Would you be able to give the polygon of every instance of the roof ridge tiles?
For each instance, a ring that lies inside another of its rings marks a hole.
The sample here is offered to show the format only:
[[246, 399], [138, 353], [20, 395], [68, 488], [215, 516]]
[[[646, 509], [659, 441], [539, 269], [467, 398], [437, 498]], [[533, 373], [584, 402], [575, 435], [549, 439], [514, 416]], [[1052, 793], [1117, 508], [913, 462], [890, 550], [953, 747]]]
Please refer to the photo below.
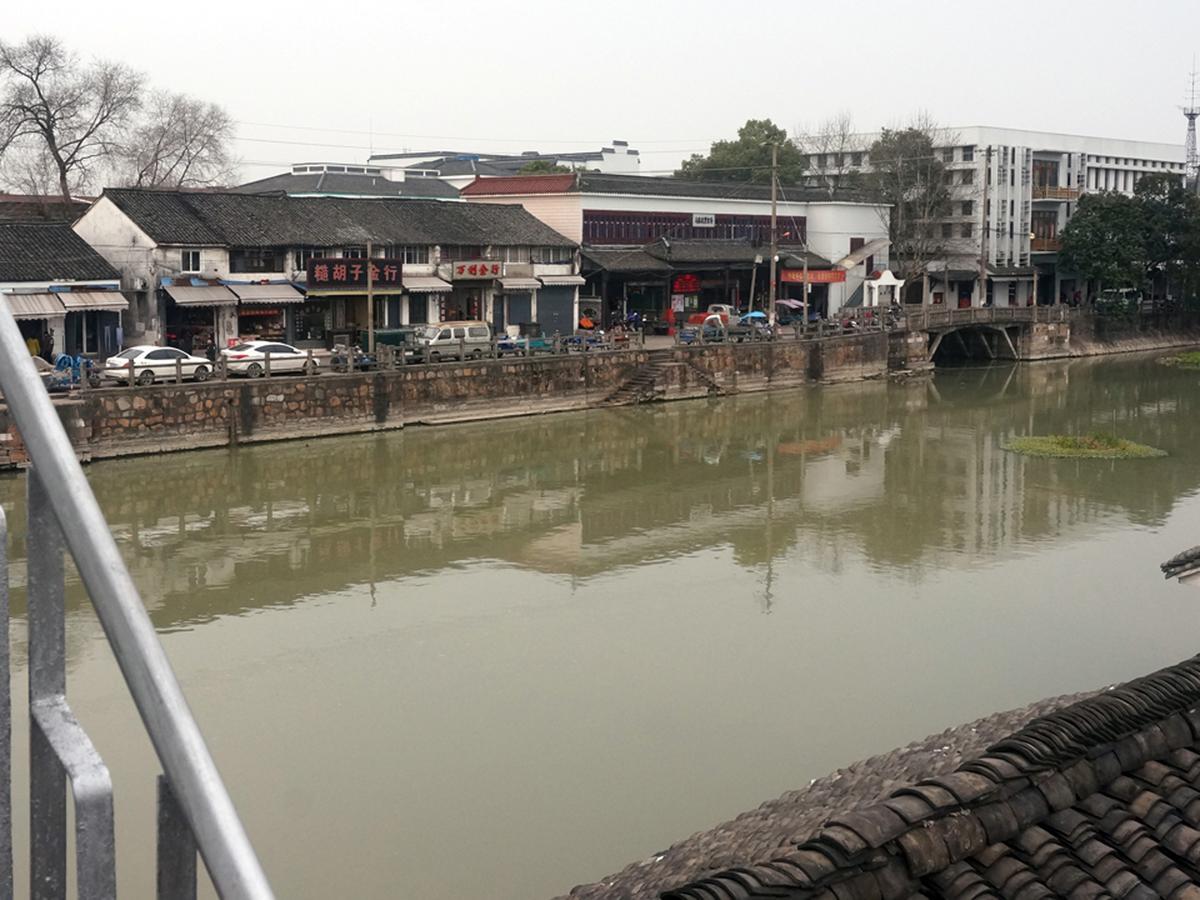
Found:
[[[1200, 657], [1194, 657], [1032, 721], [949, 774], [901, 787], [878, 803], [831, 817], [824, 827], [790, 853], [759, 865], [769, 867], [755, 888], [744, 878], [759, 869], [739, 869], [740, 877], [722, 872], [661, 895], [669, 900], [709, 897], [815, 897], [828, 890], [832, 896], [905, 898], [922, 895], [960, 899], [990, 893], [1027, 897], [1104, 892], [1126, 897], [1151, 896], [1161, 872], [1144, 870], [1117, 849], [1132, 840], [1144, 852], [1162, 842], [1166, 856], [1200, 860], [1200, 819], [1188, 816], [1188, 807], [1200, 814], [1200, 710]], [[896, 894], [860, 879], [870, 866], [878, 868], [902, 865]], [[1174, 896], [1186, 885], [1188, 895], [1200, 897], [1200, 874], [1183, 883], [1169, 878]]]

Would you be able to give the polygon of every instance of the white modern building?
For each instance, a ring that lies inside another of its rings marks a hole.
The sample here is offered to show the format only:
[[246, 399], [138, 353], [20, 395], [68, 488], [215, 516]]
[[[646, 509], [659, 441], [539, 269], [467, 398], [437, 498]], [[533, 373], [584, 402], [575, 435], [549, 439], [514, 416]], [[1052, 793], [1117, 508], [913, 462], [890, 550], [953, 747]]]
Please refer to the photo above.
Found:
[[[1070, 300], [1086, 287], [1070, 272], [1061, 271], [1058, 265], [1059, 235], [1075, 210], [1082, 194], [1112, 190], [1131, 195], [1140, 179], [1151, 174], [1185, 178], [1185, 154], [1180, 145], [979, 126], [943, 130], [937, 146], [952, 193], [951, 214], [933, 225], [947, 247], [944, 257], [932, 263], [925, 300], [953, 305], [1020, 305]], [[870, 170], [869, 148], [878, 134], [854, 135], [851, 151], [810, 155], [809, 165], [818, 182], [825, 176]], [[977, 279], [982, 256], [989, 276], [982, 287]]]

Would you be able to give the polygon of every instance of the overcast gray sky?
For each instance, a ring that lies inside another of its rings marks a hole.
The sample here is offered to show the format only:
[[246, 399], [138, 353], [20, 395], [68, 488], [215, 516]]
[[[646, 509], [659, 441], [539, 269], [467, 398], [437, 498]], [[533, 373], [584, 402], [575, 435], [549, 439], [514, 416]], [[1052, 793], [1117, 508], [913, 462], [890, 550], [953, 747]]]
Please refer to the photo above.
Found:
[[848, 109], [862, 131], [897, 122], [922, 108], [946, 127], [981, 124], [1182, 143], [1185, 124], [1179, 109], [1200, 39], [1200, 0], [997, 0], [991, 3], [902, 0], [718, 2], [714, 0], [455, 2], [330, 3], [211, 0], [203, 4], [9, 1], [0, 28], [10, 42], [39, 31], [57, 34], [84, 54], [122, 58], [147, 74], [154, 84], [222, 103], [238, 122], [238, 150], [246, 178], [267, 175], [294, 161], [362, 161], [367, 153], [430, 148], [517, 151], [528, 149], [594, 149], [618, 137], [642, 151], [644, 170], [668, 170], [691, 152], [705, 151], [712, 140], [732, 136], [747, 118], [768, 117], [790, 130]]

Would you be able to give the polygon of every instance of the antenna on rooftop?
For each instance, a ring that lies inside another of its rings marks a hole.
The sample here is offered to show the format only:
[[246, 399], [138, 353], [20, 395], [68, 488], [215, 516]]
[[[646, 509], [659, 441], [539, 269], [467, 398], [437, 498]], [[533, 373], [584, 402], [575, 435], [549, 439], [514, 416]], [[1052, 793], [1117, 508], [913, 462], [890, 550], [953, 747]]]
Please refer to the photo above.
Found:
[[1190, 88], [1188, 102], [1182, 109], [1188, 123], [1185, 144], [1185, 169], [1187, 186], [1192, 190], [1200, 190], [1200, 153], [1197, 148], [1196, 121], [1200, 116], [1200, 106], [1197, 102], [1196, 90], [1197, 86], [1197, 74], [1195, 66], [1195, 58], [1193, 58], [1193, 65], [1190, 77]]

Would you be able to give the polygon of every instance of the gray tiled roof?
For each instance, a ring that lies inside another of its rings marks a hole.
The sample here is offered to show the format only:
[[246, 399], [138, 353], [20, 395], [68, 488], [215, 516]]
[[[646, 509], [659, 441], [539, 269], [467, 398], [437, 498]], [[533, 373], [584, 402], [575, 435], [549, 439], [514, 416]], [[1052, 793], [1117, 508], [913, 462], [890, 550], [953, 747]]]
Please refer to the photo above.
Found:
[[186, 192], [106, 188], [104, 195], [159, 244], [258, 247], [322, 247], [359, 246], [370, 240], [381, 244], [412, 245], [572, 246], [576, 245], [517, 205], [471, 204], [419, 199], [357, 199], [330, 197], [295, 197], [227, 192]]
[[292, 195], [312, 195], [386, 197], [408, 197], [454, 199], [458, 197], [458, 189], [438, 178], [412, 177], [397, 181], [374, 175], [323, 172], [302, 174], [284, 173], [231, 188], [236, 193], [282, 193]]
[[118, 272], [65, 223], [0, 223], [0, 281], [11, 282], [73, 281], [114, 280], [120, 277]]
[[973, 900], [977, 898], [1118, 897], [1133, 900], [1200, 897], [1200, 656], [1033, 720], [955, 771], [900, 788], [881, 803], [832, 816], [818, 833], [782, 852], [697, 879], [662, 895], [670, 900], [747, 900], [753, 898], [868, 898], [875, 900]]

